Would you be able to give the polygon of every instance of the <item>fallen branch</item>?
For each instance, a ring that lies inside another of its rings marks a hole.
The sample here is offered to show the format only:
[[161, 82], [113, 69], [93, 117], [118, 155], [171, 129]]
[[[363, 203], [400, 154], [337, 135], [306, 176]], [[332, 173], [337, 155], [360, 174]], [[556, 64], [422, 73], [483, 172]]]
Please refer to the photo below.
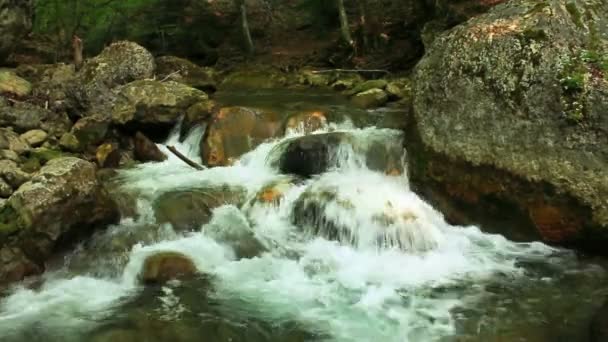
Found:
[[312, 71], [313, 74], [331, 73], [335, 72], [354, 73], [378, 73], [389, 74], [390, 72], [386, 70], [376, 69], [368, 69], [370, 70], [362, 69], [329, 69], [327, 70], [322, 70]]
[[190, 166], [198, 170], [205, 170], [205, 167], [195, 162], [188, 158], [180, 152], [173, 146], [167, 146], [167, 149], [180, 159]]

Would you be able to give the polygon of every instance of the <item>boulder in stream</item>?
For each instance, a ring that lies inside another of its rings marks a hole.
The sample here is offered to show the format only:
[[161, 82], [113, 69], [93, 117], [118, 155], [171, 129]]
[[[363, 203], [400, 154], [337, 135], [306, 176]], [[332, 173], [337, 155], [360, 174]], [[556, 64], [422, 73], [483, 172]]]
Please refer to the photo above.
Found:
[[[414, 184], [421, 190], [432, 187], [466, 207], [489, 209], [498, 206], [515, 208], [512, 213], [520, 217], [532, 231], [536, 230], [545, 242], [572, 245], [606, 254], [605, 244], [608, 240], [608, 138], [608, 47], [605, 38], [608, 34], [608, 3], [602, 0], [580, 1], [548, 1], [514, 0], [496, 6], [487, 13], [474, 18], [437, 38], [415, 70], [415, 127], [407, 136], [413, 138], [410, 147], [410, 171]], [[474, 214], [473, 221], [484, 219]]]
[[283, 132], [281, 129], [282, 125], [280, 116], [274, 112], [256, 108], [238, 107], [224, 107], [217, 112], [212, 121], [205, 136], [201, 142], [201, 153], [203, 162], [209, 166], [223, 166], [231, 164], [237, 158], [250, 151], [261, 143], [268, 139], [276, 137]]
[[223, 205], [229, 204], [240, 206], [244, 200], [244, 190], [225, 186], [213, 187], [194, 189], [170, 191], [162, 194], [155, 200], [153, 205], [156, 219], [158, 223], [168, 223], [172, 224], [173, 228], [178, 231], [191, 230], [198, 230], [203, 225], [207, 223], [211, 220], [213, 209]]
[[153, 161], [159, 162], [167, 160], [168, 157], [160, 150], [156, 144], [149, 139], [141, 132], [137, 132], [134, 138], [134, 143], [135, 151], [134, 149], [135, 158], [140, 161], [144, 162]]
[[193, 261], [185, 255], [177, 252], [162, 252], [150, 256], [145, 259], [140, 276], [140, 280], [145, 284], [162, 284], [174, 279], [179, 279], [190, 278], [196, 275], [198, 271]]

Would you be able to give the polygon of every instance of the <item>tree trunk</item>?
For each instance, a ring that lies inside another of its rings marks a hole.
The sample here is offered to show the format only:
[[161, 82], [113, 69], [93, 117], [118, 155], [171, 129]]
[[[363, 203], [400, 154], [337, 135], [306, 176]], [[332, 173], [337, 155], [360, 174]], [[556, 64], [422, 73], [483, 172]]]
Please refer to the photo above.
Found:
[[363, 50], [368, 51], [370, 50], [369, 38], [368, 17], [368, 4], [367, 0], [358, 0], [359, 10], [359, 21], [361, 37], [363, 46]]
[[235, 3], [239, 11], [240, 15], [240, 21], [244, 44], [245, 46], [245, 50], [249, 55], [253, 55], [255, 50], [254, 47], [253, 40], [252, 40], [249, 28], [247, 16], [247, 11], [246, 7], [245, 0], [235, 0]]
[[342, 38], [346, 44], [350, 45], [348, 46], [353, 46], [354, 43], [351, 36], [349, 24], [346, 12], [344, 5], [344, 0], [337, 0], [337, 4], [339, 12], [340, 20], [341, 32]]

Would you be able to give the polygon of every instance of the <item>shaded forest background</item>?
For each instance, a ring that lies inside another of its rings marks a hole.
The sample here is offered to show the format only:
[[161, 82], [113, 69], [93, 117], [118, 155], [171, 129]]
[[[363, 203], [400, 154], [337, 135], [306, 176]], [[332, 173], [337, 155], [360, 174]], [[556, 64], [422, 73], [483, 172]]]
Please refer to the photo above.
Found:
[[[35, 0], [33, 32], [21, 43], [13, 57], [15, 64], [67, 61], [71, 58], [71, 41], [75, 34], [84, 40], [85, 55], [94, 55], [110, 42], [124, 39], [136, 41], [158, 55], [176, 55], [190, 59], [200, 64], [224, 67], [251, 60], [283, 67], [296, 67], [303, 65], [368, 67], [392, 69], [408, 69], [424, 52], [424, 41], [431, 39], [434, 34], [463, 21], [498, 0], [473, 1], [466, 0], [193, 0]], [[239, 5], [243, 1], [255, 52], [247, 55], [240, 19]], [[352, 37], [352, 44], [346, 44], [341, 33], [338, 7], [341, 2], [344, 6], [348, 28]]]

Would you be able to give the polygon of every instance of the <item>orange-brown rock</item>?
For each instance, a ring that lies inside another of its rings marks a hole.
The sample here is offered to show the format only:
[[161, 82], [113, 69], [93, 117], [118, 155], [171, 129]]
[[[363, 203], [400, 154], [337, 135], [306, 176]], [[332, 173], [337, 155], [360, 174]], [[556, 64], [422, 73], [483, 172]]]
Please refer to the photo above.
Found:
[[545, 241], [550, 242], [557, 243], [574, 239], [582, 229], [582, 219], [578, 217], [566, 208], [560, 207], [542, 202], [538, 202], [529, 207], [529, 214], [536, 227], [543, 237]]
[[322, 128], [327, 125], [327, 119], [325, 114], [321, 111], [310, 111], [306, 112], [298, 113], [289, 118], [286, 123], [286, 131], [296, 131], [303, 132], [306, 134], [313, 132]]
[[202, 159], [205, 164], [209, 166], [223, 166], [228, 165], [233, 161], [242, 155], [250, 151], [264, 141], [278, 136], [281, 132], [281, 121], [279, 115], [273, 112], [258, 109], [242, 107], [224, 107], [217, 112], [211, 124], [205, 137], [201, 143], [201, 149]]
[[173, 279], [180, 279], [192, 277], [198, 272], [196, 267], [191, 259], [181, 253], [173, 252], [164, 252], [150, 256], [145, 260], [140, 277], [141, 281], [146, 284], [161, 284]]
[[154, 161], [158, 162], [165, 161], [167, 157], [158, 147], [156, 144], [149, 139], [141, 132], [137, 132], [134, 139], [134, 154], [136, 159], [143, 162]]

